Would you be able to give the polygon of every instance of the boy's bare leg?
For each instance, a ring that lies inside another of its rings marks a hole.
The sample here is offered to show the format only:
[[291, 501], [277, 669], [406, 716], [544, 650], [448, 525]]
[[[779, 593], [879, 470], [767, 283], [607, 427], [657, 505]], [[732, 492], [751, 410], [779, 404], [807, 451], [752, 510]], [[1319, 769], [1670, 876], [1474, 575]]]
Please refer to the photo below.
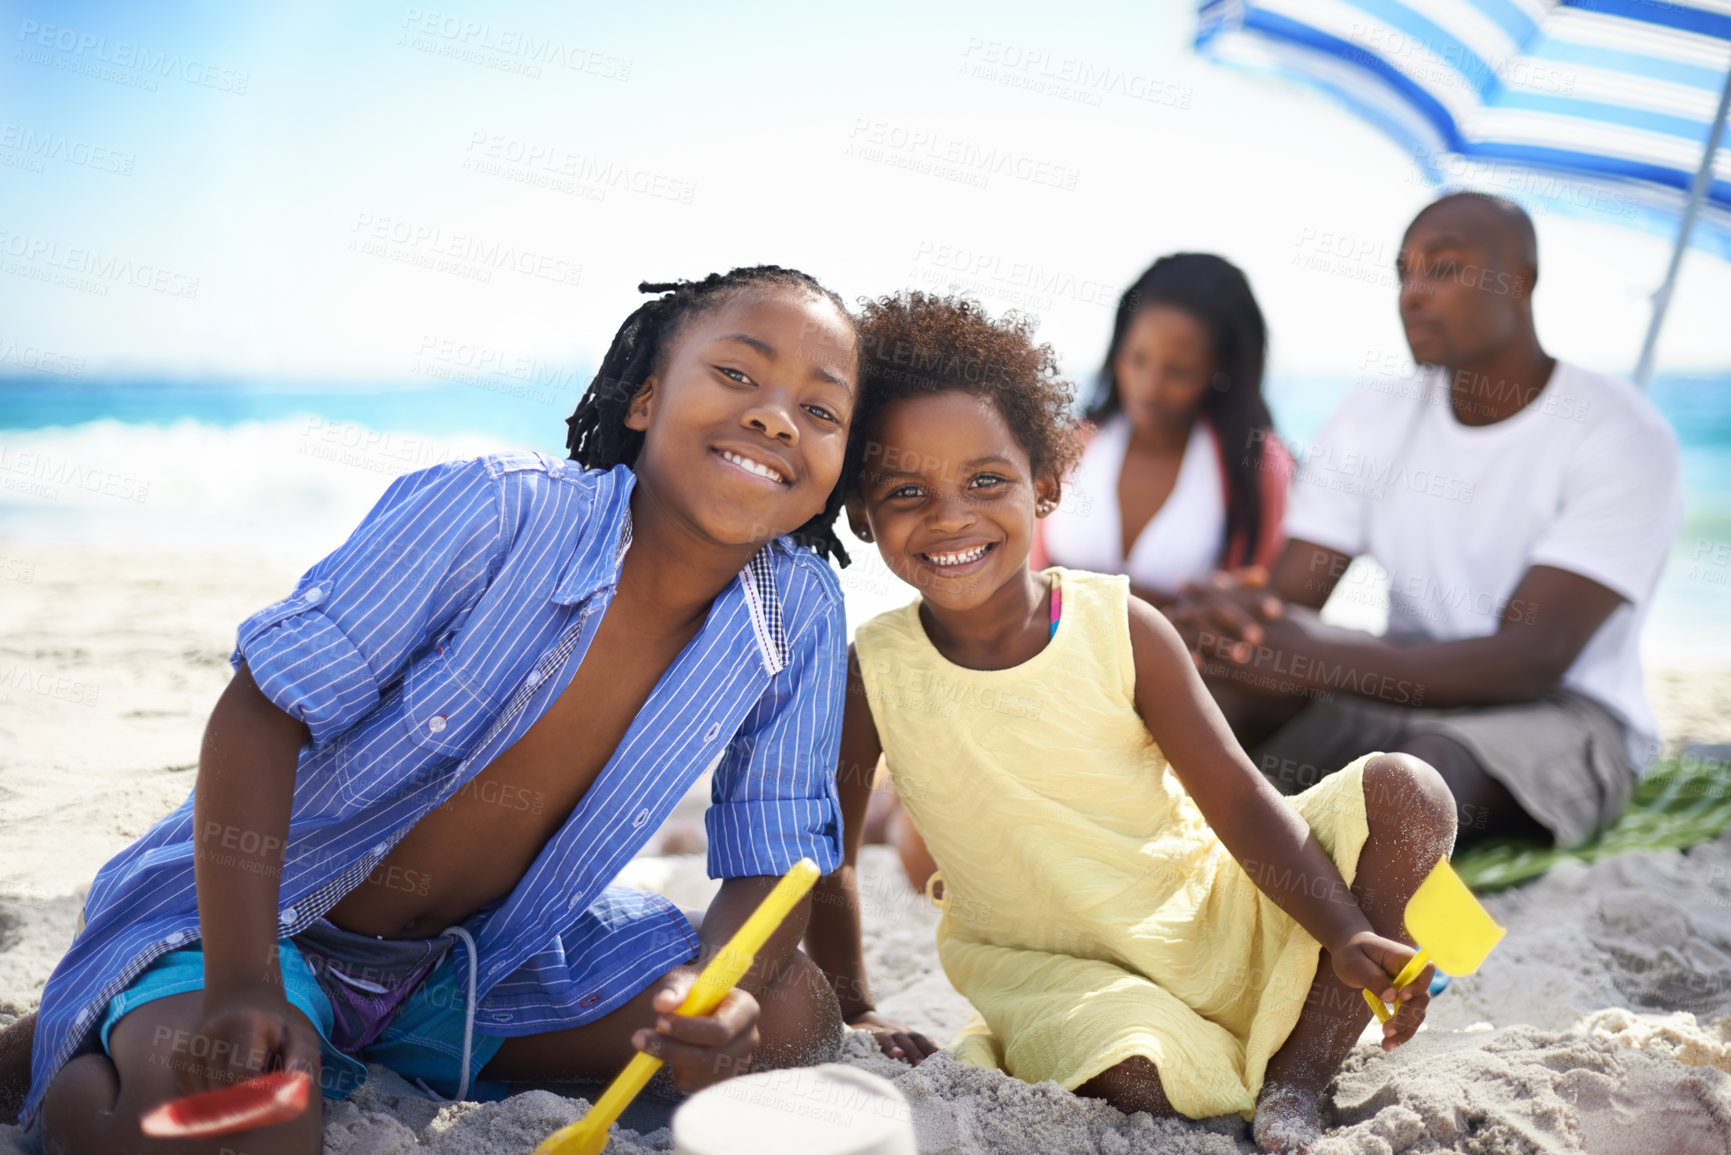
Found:
[[[1366, 764], [1363, 779], [1369, 834], [1361, 852], [1351, 892], [1376, 934], [1411, 945], [1403, 925], [1407, 900], [1440, 858], [1448, 855], [1453, 845], [1456, 823], [1454, 803], [1440, 775], [1425, 763], [1406, 754], [1383, 754]], [[1317, 1113], [1319, 1099], [1371, 1017], [1360, 990], [1342, 984], [1324, 950], [1296, 1027], [1268, 1065], [1253, 1125], [1256, 1143], [1267, 1151], [1301, 1151], [1320, 1136]], [[1419, 990], [1408, 1005], [1421, 1012], [1428, 1003], [1428, 993]], [[1407, 1025], [1393, 1040], [1405, 1041], [1413, 1028]]]
[[[183, 1093], [176, 1083], [176, 1064], [199, 1062], [188, 1053], [188, 1041], [196, 1034], [202, 1018], [203, 992], [190, 992], [148, 1002], [122, 1016], [110, 1034], [111, 1055], [87, 1054], [70, 1061], [54, 1078], [42, 1103], [42, 1129], [46, 1155], [237, 1155], [317, 1155], [322, 1149], [322, 1097], [314, 1091], [306, 1111], [294, 1121], [223, 1137], [180, 1141], [146, 1138], [139, 1132], [139, 1120], [146, 1111]], [[290, 1008], [300, 1027], [311, 1033], [316, 1029], [297, 1008]], [[316, 1089], [319, 1071], [311, 1071]]]
[[[690, 1090], [750, 1071], [809, 1065], [836, 1059], [843, 1029], [840, 1007], [825, 974], [802, 952], [796, 951], [777, 976], [755, 994], [760, 1010], [757, 1045], [751, 1055], [718, 1055], [713, 1071], [704, 1072], [681, 1088]], [[651, 1002], [670, 976], [695, 970], [684, 966], [655, 981], [622, 1006], [597, 1021], [584, 1026], [509, 1039], [481, 1071], [478, 1078], [529, 1081], [613, 1078], [637, 1053], [631, 1039], [639, 1030], [654, 1029], [659, 1015]]]
[[15, 1124], [26, 1097], [30, 1081], [33, 1038], [37, 1015], [32, 1010], [0, 1030], [0, 1124]]

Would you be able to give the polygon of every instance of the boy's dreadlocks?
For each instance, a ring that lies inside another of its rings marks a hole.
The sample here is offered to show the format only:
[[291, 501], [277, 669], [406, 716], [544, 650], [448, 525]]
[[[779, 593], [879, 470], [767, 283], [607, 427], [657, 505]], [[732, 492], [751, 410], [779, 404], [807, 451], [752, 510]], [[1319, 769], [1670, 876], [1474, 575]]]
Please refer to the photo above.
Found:
[[[638, 284], [639, 292], [664, 294], [643, 304], [621, 324], [591, 384], [568, 422], [570, 456], [586, 468], [609, 469], [618, 464], [634, 465], [643, 442], [643, 433], [624, 424], [630, 404], [648, 377], [661, 370], [666, 354], [683, 325], [691, 318], [715, 306], [742, 289], [760, 287], [791, 287], [823, 296], [852, 324], [852, 319], [841, 299], [804, 272], [773, 265], [734, 268], [725, 274], [713, 273], [701, 280]], [[790, 534], [794, 539], [845, 566], [850, 561], [832, 526], [844, 500], [840, 481], [826, 501], [823, 511]]]

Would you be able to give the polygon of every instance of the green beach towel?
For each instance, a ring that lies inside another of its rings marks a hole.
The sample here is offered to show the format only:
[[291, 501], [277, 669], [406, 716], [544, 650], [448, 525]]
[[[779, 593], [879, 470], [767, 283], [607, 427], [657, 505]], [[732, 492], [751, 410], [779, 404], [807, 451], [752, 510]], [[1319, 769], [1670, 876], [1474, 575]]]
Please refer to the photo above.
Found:
[[1569, 858], [1591, 863], [1612, 855], [1638, 849], [1679, 849], [1716, 838], [1731, 822], [1731, 745], [1689, 746], [1658, 761], [1637, 785], [1628, 808], [1618, 820], [1587, 845], [1571, 850], [1513, 841], [1488, 842], [1460, 854], [1452, 862], [1457, 873], [1474, 891], [1495, 891], [1542, 875], [1554, 864]]

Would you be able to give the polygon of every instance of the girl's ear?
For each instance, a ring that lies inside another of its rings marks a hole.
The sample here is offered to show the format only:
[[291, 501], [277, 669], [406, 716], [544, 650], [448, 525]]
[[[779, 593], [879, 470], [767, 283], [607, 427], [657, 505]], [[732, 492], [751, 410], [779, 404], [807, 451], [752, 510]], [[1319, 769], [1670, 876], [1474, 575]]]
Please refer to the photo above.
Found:
[[651, 402], [657, 382], [656, 376], [649, 376], [630, 401], [624, 422], [627, 427], [640, 432], [648, 428]]
[[850, 530], [863, 542], [871, 543], [874, 539], [865, 513], [863, 503], [858, 496], [850, 496], [845, 501], [844, 506]]
[[1061, 484], [1056, 475], [1048, 473], [1037, 479], [1035, 483], [1036, 502], [1035, 506], [1036, 518], [1042, 518], [1048, 516], [1058, 508], [1061, 500]]

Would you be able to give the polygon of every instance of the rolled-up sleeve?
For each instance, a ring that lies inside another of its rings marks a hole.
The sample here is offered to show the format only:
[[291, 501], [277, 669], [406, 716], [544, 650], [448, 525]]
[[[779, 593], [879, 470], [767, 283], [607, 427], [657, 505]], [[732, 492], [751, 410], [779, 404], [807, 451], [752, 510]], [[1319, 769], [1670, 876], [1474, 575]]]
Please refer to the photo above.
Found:
[[839, 747], [846, 662], [846, 626], [840, 604], [827, 609], [794, 645], [788, 666], [772, 678], [769, 688], [747, 716], [716, 768], [706, 823], [709, 840], [708, 867], [712, 878], [781, 875], [802, 857], [811, 857], [827, 875], [841, 862], [841, 821], [835, 774]]
[[245, 660], [255, 682], [270, 701], [306, 724], [316, 745], [341, 734], [378, 705], [382, 689], [400, 674], [411, 656], [484, 592], [504, 546], [496, 482], [481, 460], [443, 464], [397, 478], [342, 546], [307, 570], [290, 596], [263, 609], [240, 625], [230, 666]]

